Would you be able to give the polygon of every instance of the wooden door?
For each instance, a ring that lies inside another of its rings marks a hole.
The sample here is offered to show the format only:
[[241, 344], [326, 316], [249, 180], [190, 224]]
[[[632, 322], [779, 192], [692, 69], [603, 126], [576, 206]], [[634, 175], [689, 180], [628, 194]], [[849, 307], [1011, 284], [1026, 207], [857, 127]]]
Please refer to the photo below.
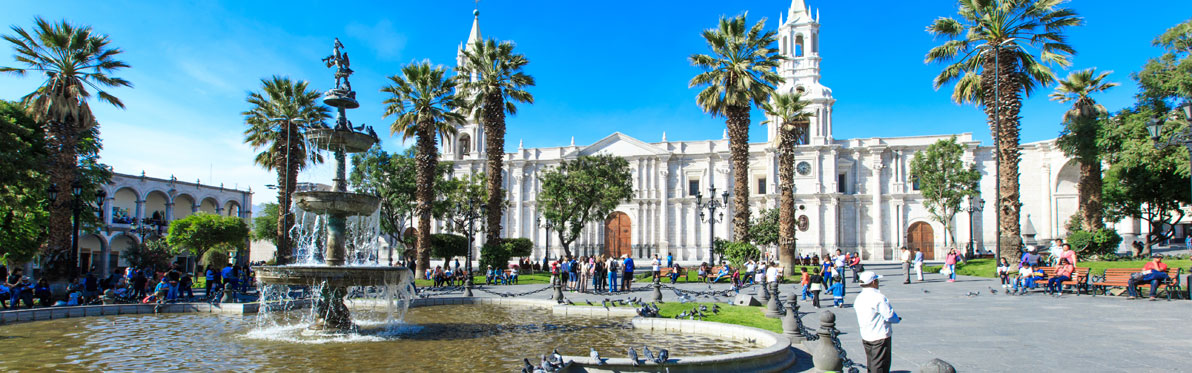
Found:
[[621, 211], [611, 213], [606, 221], [605, 230], [605, 254], [615, 257], [623, 255], [632, 255], [631, 250], [631, 222], [629, 216]]
[[934, 260], [934, 235], [932, 227], [928, 223], [922, 222], [917, 222], [910, 226], [907, 233], [907, 246], [912, 252], [912, 260], [913, 258], [913, 252], [916, 248], [920, 249], [925, 260]]

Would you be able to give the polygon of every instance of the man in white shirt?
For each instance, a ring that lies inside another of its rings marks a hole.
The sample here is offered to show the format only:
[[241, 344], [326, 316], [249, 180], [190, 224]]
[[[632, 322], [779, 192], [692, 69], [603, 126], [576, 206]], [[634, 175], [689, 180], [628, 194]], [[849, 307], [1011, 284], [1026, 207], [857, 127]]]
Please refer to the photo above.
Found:
[[652, 271], [653, 279], [656, 282], [660, 281], [660, 276], [661, 262], [657, 254], [655, 254], [651, 262], [651, 267]]
[[1057, 265], [1062, 253], [1062, 248], [1064, 245], [1063, 239], [1056, 238], [1053, 242], [1049, 249], [1049, 263], [1053, 266]]
[[861, 290], [854, 302], [854, 307], [860, 328], [859, 333], [862, 340], [867, 357], [868, 372], [890, 372], [892, 341], [891, 325], [900, 322], [900, 318], [892, 308], [887, 298], [878, 289], [880, 276], [870, 271], [860, 273]]
[[776, 263], [771, 262], [766, 268], [765, 277], [766, 275], [766, 280], [768, 284], [776, 284], [778, 280], [778, 268]]

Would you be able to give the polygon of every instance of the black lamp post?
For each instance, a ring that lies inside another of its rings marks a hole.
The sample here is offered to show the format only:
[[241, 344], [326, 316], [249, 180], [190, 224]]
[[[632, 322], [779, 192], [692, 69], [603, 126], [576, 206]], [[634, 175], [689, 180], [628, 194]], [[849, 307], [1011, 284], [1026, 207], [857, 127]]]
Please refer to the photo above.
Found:
[[549, 254], [552, 230], [555, 226], [549, 221], [545, 221], [539, 216], [536, 220], [537, 225], [545, 229], [546, 231], [546, 245], [544, 251], [544, 255], [545, 259], [549, 260]]
[[971, 194], [968, 198], [968, 206], [962, 208], [961, 210], [967, 212], [969, 216], [968, 223], [969, 221], [969, 255], [972, 255], [975, 250], [974, 240], [973, 221], [974, 212], [982, 212], [985, 201], [982, 199], [976, 199]]
[[[74, 181], [71, 186], [72, 200], [72, 211], [73, 215], [72, 228], [72, 239], [71, 248], [72, 262], [71, 277], [77, 277], [80, 269], [78, 244], [80, 227], [81, 215], [83, 204], [81, 201], [82, 187], [78, 181]], [[103, 203], [106, 197], [106, 193], [102, 190], [97, 190], [96, 195], [96, 207], [102, 211]], [[56, 184], [52, 184], [47, 192], [51, 201], [56, 201], [58, 196], [59, 190]]]
[[1184, 103], [1181, 108], [1185, 115], [1185, 120], [1188, 124], [1182, 132], [1173, 132], [1167, 140], [1162, 141], [1161, 137], [1162, 133], [1162, 128], [1166, 120], [1163, 118], [1155, 118], [1149, 121], [1147, 125], [1148, 132], [1154, 142], [1154, 146], [1158, 149], [1162, 149], [1170, 146], [1181, 145], [1185, 146], [1192, 153], [1192, 101]]
[[[713, 185], [710, 189], [710, 197], [707, 203], [704, 203], [702, 194], [698, 193], [696, 195], [697, 208], [700, 212], [699, 215], [701, 220], [710, 224], [709, 235], [708, 259], [711, 265], [715, 265], [714, 256], [714, 228], [716, 223], [723, 220], [723, 212], [717, 212], [718, 209], [726, 208], [728, 204], [728, 199], [730, 194], [727, 190], [722, 193], [722, 200], [715, 199], [716, 193], [716, 189]], [[704, 210], [708, 210], [706, 216]]]

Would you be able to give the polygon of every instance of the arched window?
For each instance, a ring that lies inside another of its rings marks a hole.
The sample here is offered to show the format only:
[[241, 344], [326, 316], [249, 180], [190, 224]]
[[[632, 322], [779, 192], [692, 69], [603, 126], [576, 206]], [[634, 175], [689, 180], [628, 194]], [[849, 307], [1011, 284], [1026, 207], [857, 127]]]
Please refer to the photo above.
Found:
[[795, 41], [794, 51], [795, 53], [795, 57], [804, 57], [804, 39], [802, 34], [796, 36]]
[[817, 34], [813, 33], [811, 36], [810, 49], [812, 54], [818, 53], [818, 38]]
[[788, 47], [788, 38], [784, 35], [780, 44], [780, 54], [784, 55], [787, 53]]
[[459, 154], [463, 156], [469, 155], [471, 142], [469, 134], [462, 134], [459, 139]]

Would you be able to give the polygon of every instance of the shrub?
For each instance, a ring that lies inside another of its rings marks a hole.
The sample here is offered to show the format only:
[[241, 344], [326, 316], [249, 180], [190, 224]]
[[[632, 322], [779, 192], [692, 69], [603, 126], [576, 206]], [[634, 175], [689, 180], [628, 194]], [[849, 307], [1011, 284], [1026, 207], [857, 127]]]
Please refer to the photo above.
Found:
[[1081, 257], [1090, 257], [1095, 256], [1104, 257], [1108, 254], [1115, 254], [1122, 239], [1112, 228], [1102, 228], [1095, 231], [1074, 230], [1069, 235], [1066, 241]]
[[467, 238], [461, 235], [451, 234], [432, 234], [430, 237], [430, 242], [432, 257], [448, 259], [457, 256], [467, 256], [468, 242]]
[[530, 239], [526, 238], [513, 238], [511, 239], [504, 239], [505, 243], [512, 245], [509, 253], [510, 257], [526, 257], [531, 256], [534, 245]]
[[739, 242], [725, 241], [721, 243], [724, 259], [728, 260], [733, 267], [739, 268], [743, 266], [745, 261], [749, 259], [754, 259], [760, 257], [760, 251], [753, 244], [746, 242]]
[[490, 265], [494, 268], [506, 268], [511, 257], [510, 253], [513, 248], [513, 244], [507, 242], [500, 244], [487, 244], [482, 248], [480, 256], [479, 269], [483, 271]]

